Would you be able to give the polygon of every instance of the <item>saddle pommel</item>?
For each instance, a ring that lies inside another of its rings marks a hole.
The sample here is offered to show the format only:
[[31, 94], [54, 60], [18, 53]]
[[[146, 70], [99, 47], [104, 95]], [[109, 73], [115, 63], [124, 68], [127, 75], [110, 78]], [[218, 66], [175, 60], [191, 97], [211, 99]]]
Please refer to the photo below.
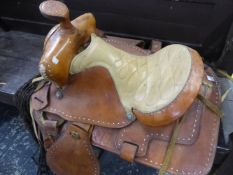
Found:
[[71, 62], [74, 57], [79, 51], [84, 44], [89, 40], [91, 33], [94, 33], [96, 29], [96, 22], [94, 17], [91, 13], [87, 13], [79, 17], [72, 21], [70, 21], [68, 7], [60, 1], [45, 1], [40, 4], [40, 10], [43, 16], [47, 17], [47, 18], [56, 20], [61, 23], [52, 28], [48, 34], [45, 39], [44, 46], [43, 54], [40, 62], [39, 67], [40, 72], [43, 77], [52, 81], [58, 86], [60, 87], [64, 86], [67, 82], [69, 78], [69, 71]]

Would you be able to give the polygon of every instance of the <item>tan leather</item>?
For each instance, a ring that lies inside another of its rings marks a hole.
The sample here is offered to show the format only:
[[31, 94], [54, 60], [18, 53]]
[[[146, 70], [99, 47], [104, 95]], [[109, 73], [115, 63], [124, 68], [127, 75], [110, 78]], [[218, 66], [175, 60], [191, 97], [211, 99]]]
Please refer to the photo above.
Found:
[[77, 174], [84, 175], [99, 175], [99, 165], [94, 152], [90, 144], [90, 141], [87, 132], [76, 126], [71, 124], [68, 124], [64, 126], [60, 136], [52, 146], [47, 150], [47, 154], [46, 156], [49, 167], [58, 175], [79, 175]]
[[[71, 84], [64, 88], [64, 95], [63, 99], [58, 100], [55, 95], [56, 90], [53, 84], [50, 89], [45, 86], [34, 94], [31, 99], [31, 106], [34, 111], [44, 112], [45, 117], [51, 114], [64, 119], [69, 123], [77, 124], [76, 122], [89, 123], [95, 125], [92, 135], [92, 143], [96, 146], [120, 155], [125, 159], [130, 161], [134, 160], [138, 162], [158, 169], [163, 160], [164, 156], [174, 124], [154, 128], [144, 125], [137, 120], [133, 121], [129, 121], [120, 127], [115, 127], [115, 125], [104, 127], [97, 121], [86, 121], [75, 118], [75, 121], [64, 117], [65, 115], [61, 112], [47, 110], [55, 103], [51, 102], [55, 100], [57, 109], [62, 109], [65, 104], [69, 109], [74, 108], [78, 109], [80, 104], [84, 110], [92, 110], [92, 106], [87, 105], [92, 102], [85, 103], [89, 100], [99, 96], [97, 94], [103, 90], [105, 97], [112, 98], [111, 95], [117, 93], [113, 91], [109, 87], [105, 88], [106, 84], [101, 84], [101, 79], [111, 84], [114, 80], [105, 78], [111, 76], [104, 68], [96, 67], [85, 71], [71, 77], [75, 79]], [[196, 100], [186, 114], [187, 118], [181, 127], [171, 164], [168, 171], [174, 174], [179, 174], [196, 175], [194, 174], [206, 175], [210, 169], [214, 158], [216, 147], [219, 123], [219, 118], [200, 102]], [[58, 143], [62, 145], [62, 149], [68, 150], [64, 154], [60, 154], [61, 149], [55, 149], [52, 155], [55, 154], [55, 159], [50, 160], [47, 155], [47, 160], [53, 171], [57, 173], [69, 174], [69, 169], [76, 171], [80, 163], [67, 165], [72, 167], [61, 170], [56, 165], [64, 165], [60, 158], [64, 157], [65, 160], [70, 153], [69, 149], [73, 149], [68, 145], [64, 138], [58, 142], [63, 132], [58, 134], [57, 139], [52, 140], [52, 147], [54, 143]], [[205, 96], [209, 98], [212, 102], [219, 103], [219, 91], [215, 85], [213, 90], [204, 85], [200, 92]], [[77, 86], [80, 85], [78, 96], [74, 91], [68, 95], [65, 89]], [[82, 163], [87, 163], [84, 166], [89, 168], [89, 156], [84, 153], [80, 153], [83, 157], [87, 156], [87, 161], [83, 159]], [[114, 114], [113, 107], [110, 118], [102, 118], [105, 120], [116, 120]], [[94, 175], [93, 171], [88, 172], [78, 172], [77, 175]], [[213, 77], [216, 81], [217, 79], [211, 70], [207, 70], [208, 75]], [[125, 48], [133, 51], [135, 47], [125, 44]], [[79, 128], [81, 127], [86, 128], [86, 125], [79, 125], [73, 126], [84, 131], [88, 130]], [[46, 105], [40, 103], [34, 97], [45, 100]], [[93, 116], [94, 112], [98, 112], [97, 108], [89, 114], [87, 117]], [[129, 145], [123, 146], [126, 142], [136, 146], [131, 148]], [[141, 55], [140, 47], [134, 50]], [[117, 116], [121, 120], [127, 117]], [[89, 90], [93, 90], [93, 93], [87, 93]], [[110, 95], [106, 95], [106, 92], [111, 92]], [[71, 158], [75, 161], [81, 161], [74, 158]], [[125, 43], [119, 41], [121, 46]], [[92, 81], [100, 83], [98, 84], [92, 83]], [[56, 120], [55, 117], [48, 119]], [[95, 118], [99, 114], [95, 113]], [[89, 134], [84, 137], [89, 138]], [[119, 101], [118, 97], [114, 99]], [[68, 98], [74, 98], [69, 101]], [[70, 108], [69, 105], [75, 105]], [[78, 116], [73, 109], [74, 114]], [[99, 91], [95, 90], [100, 87]], [[100, 93], [101, 99], [103, 94]], [[208, 82], [205, 75], [204, 78]], [[194, 156], [190, 156], [193, 152]], [[87, 101], [82, 101], [87, 98]], [[73, 104], [78, 102], [78, 105]], [[93, 78], [95, 77], [102, 77], [100, 78]], [[78, 101], [73, 102], [74, 99]], [[214, 82], [209, 82], [211, 84]]]
[[148, 125], [157, 126], [167, 124], [172, 122], [184, 114], [184, 113], [193, 102], [196, 97], [200, 87], [203, 75], [203, 66], [202, 59], [196, 51], [189, 49], [185, 46], [179, 45], [171, 45], [164, 48], [154, 54], [146, 56], [136, 56], [114, 47], [108, 44], [94, 34], [92, 34], [90, 45], [86, 49], [75, 56], [71, 63], [70, 73], [73, 74], [79, 73], [88, 68], [99, 66], [106, 68], [111, 74], [122, 104], [127, 112], [129, 112], [133, 109], [136, 116], [141, 121]]

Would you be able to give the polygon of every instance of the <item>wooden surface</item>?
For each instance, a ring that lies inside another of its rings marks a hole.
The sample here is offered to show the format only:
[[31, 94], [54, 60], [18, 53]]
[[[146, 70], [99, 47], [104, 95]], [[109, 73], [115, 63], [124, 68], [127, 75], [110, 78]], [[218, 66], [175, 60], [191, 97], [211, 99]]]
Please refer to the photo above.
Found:
[[4, 83], [6, 84], [0, 85], [0, 102], [8, 103], [9, 104], [14, 105], [14, 96], [17, 90], [31, 78], [38, 74], [38, 63], [40, 59], [43, 45], [44, 36], [20, 32], [13, 31], [7, 32], [0, 31], [0, 82]]

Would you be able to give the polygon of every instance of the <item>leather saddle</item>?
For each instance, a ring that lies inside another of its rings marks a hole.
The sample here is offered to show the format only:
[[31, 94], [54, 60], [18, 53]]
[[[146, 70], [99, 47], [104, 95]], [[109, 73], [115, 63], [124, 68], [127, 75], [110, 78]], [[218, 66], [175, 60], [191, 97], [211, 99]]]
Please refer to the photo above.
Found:
[[67, 7], [59, 1], [45, 1], [39, 6], [43, 15], [59, 20], [60, 24], [56, 26], [50, 31], [45, 40], [44, 51], [39, 67], [42, 75], [47, 81], [41, 81], [31, 98], [30, 105], [36, 137], [43, 143], [46, 150], [47, 162], [52, 171], [59, 175], [98, 175], [100, 170], [98, 161], [91, 146], [92, 145], [117, 154], [122, 158], [131, 162], [135, 161], [151, 167], [161, 169], [160, 174], [167, 172], [174, 174], [200, 175], [209, 174], [214, 158], [218, 136], [220, 95], [217, 78], [212, 70], [203, 64], [202, 59], [196, 51], [186, 46], [176, 44], [165, 47], [154, 53], [137, 47], [134, 42], [113, 38], [105, 37], [96, 29], [94, 16], [90, 14], [85, 14], [70, 22]]

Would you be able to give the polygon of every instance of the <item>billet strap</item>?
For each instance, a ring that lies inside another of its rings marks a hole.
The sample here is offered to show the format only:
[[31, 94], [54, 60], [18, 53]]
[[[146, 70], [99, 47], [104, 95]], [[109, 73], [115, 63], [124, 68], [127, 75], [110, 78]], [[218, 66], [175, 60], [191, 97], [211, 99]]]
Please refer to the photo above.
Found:
[[198, 94], [197, 98], [204, 104], [205, 104], [206, 108], [207, 106], [208, 108], [209, 109], [213, 112], [220, 117], [223, 117], [224, 114], [223, 113], [219, 108], [219, 107], [203, 96], [204, 95]]
[[164, 175], [166, 172], [171, 162], [173, 151], [174, 153], [174, 147], [175, 149], [176, 142], [179, 132], [180, 128], [182, 124], [185, 120], [186, 119], [186, 115], [185, 115], [180, 119], [176, 120], [176, 123], [174, 127], [172, 136], [169, 143], [168, 147], [165, 154], [165, 158], [164, 159], [158, 175]]

